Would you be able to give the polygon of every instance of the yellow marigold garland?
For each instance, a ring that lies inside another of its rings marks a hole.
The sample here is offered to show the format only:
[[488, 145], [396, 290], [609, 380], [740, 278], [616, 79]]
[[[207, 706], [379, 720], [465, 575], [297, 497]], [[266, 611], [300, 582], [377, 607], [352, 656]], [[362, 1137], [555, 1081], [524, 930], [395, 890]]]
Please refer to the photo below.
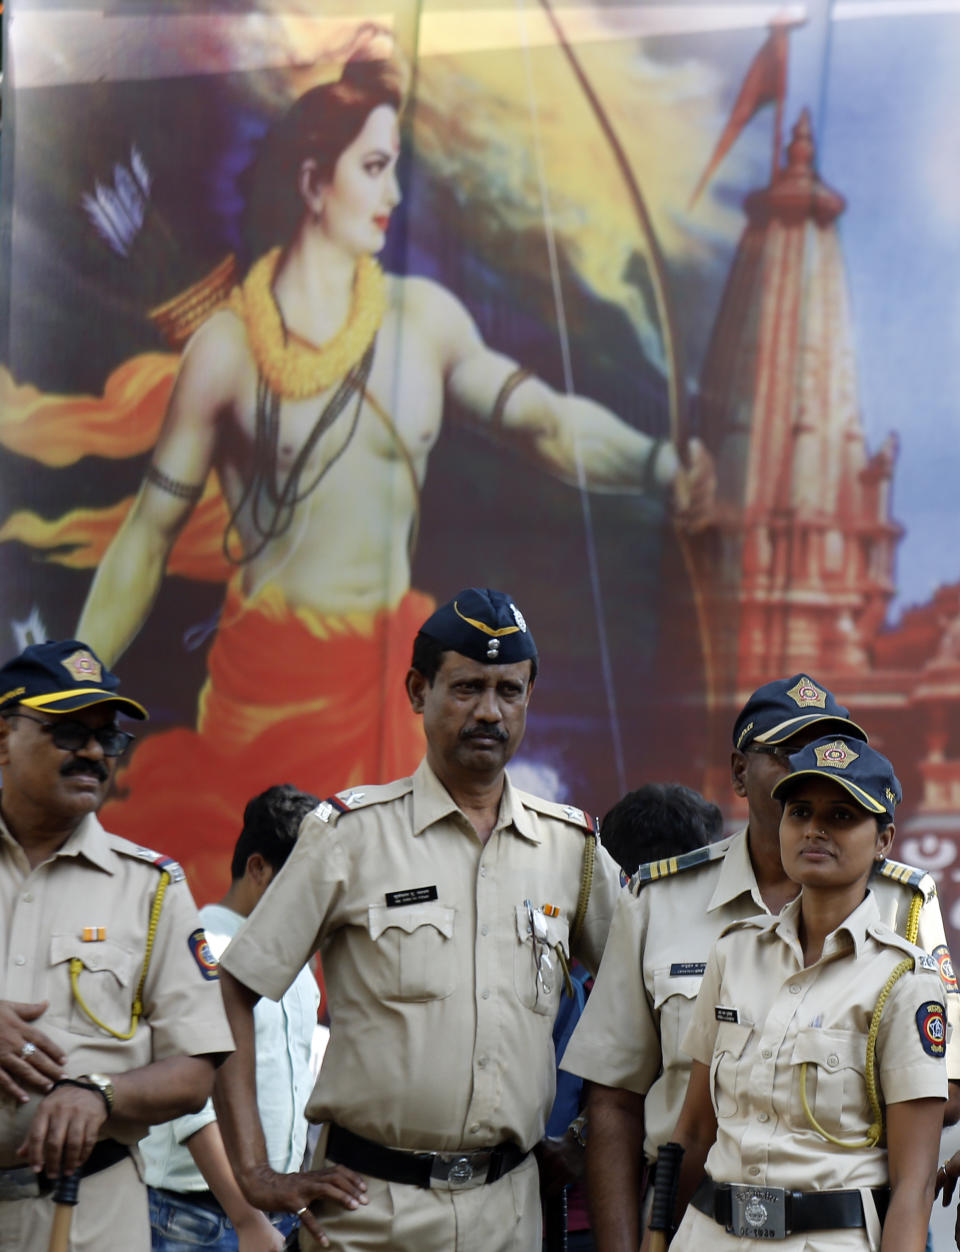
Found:
[[254, 263], [242, 285], [234, 288], [230, 297], [230, 308], [244, 320], [254, 357], [261, 373], [271, 390], [285, 399], [302, 399], [325, 390], [343, 378], [362, 358], [380, 327], [386, 308], [386, 280], [377, 262], [370, 256], [362, 256], [357, 264], [351, 308], [345, 323], [333, 338], [321, 346], [315, 346], [286, 331], [272, 289], [281, 250], [276, 246]]

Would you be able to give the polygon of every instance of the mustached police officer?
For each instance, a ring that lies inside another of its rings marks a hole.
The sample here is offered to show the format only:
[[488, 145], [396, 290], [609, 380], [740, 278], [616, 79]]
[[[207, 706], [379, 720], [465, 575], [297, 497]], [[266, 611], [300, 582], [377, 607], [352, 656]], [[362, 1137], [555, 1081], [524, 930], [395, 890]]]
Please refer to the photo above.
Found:
[[133, 737], [115, 724], [118, 713], [142, 720], [147, 713], [139, 703], [117, 693], [118, 680], [83, 642], [72, 640], [30, 646], [0, 670], [0, 1247], [21, 1252], [47, 1252], [54, 1210], [43, 1181], [80, 1170], [79, 1199], [72, 1222], [71, 1252], [147, 1252], [150, 1246], [147, 1194], [135, 1160], [136, 1144], [154, 1124], [201, 1107], [212, 1086], [215, 1065], [232, 1047], [211, 955], [182, 871], [174, 861], [106, 832], [95, 816], [110, 788], [120, 756]]
[[[406, 682], [411, 705], [423, 718], [428, 752], [413, 777], [380, 786], [356, 786], [326, 801], [307, 818], [292, 856], [222, 959], [225, 1000], [238, 1043], [236, 1058], [225, 1067], [216, 1095], [222, 1129], [248, 1200], [264, 1209], [302, 1208], [302, 1246], [311, 1252], [322, 1228], [337, 1249], [387, 1247], [403, 1252], [445, 1252], [481, 1246], [486, 1252], [532, 1252], [540, 1247], [540, 1209], [533, 1147], [542, 1136], [556, 1086], [552, 1030], [572, 954], [594, 969], [601, 956], [620, 882], [617, 867], [595, 841], [593, 821], [579, 809], [530, 796], [514, 787], [505, 768], [520, 744], [537, 671], [537, 652], [526, 620], [510, 596], [488, 589], [467, 589], [430, 616], [417, 636]], [[322, 954], [331, 1011], [331, 1035], [319, 1079], [306, 1110], [310, 1120], [326, 1123], [315, 1164], [352, 1170], [330, 1202], [328, 1175], [277, 1175], [266, 1167], [256, 1116], [249, 1045], [251, 1008], [260, 995], [278, 998], [315, 949]]]

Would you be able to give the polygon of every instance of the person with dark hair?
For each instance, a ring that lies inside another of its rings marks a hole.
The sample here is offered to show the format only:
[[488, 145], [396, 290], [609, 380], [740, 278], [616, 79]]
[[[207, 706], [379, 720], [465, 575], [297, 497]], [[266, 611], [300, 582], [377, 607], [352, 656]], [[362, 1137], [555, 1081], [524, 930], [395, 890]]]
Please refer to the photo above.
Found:
[[448, 410], [532, 457], [549, 473], [592, 490], [674, 494], [679, 510], [695, 521], [713, 498], [713, 463], [696, 439], [683, 467], [671, 443], [643, 434], [595, 401], [556, 390], [483, 341], [461, 300], [430, 278], [383, 273], [377, 260], [402, 193], [397, 180], [404, 75], [380, 34], [364, 27], [335, 80], [310, 89], [268, 135], [250, 179], [249, 231], [266, 251], [189, 340], [149, 468], [135, 502], [99, 565], [81, 616], [81, 627], [110, 661], [126, 650], [154, 604], [172, 550], [215, 470], [226, 506], [227, 522], [196, 519], [234, 570], [211, 651], [195, 736], [182, 731], [153, 736], [135, 756], [124, 779], [128, 819], [167, 829], [185, 824], [179, 789], [150, 786], [155, 778], [189, 771], [204, 784], [190, 798], [190, 822], [201, 822], [210, 838], [250, 785], [264, 783], [281, 770], [301, 785], [318, 786], [315, 743], [325, 743], [323, 775], [331, 784], [348, 777], [388, 778], [411, 772], [423, 749], [422, 737], [402, 695], [407, 640], [433, 606], [411, 587], [411, 563], [429, 458]]
[[[395, 1252], [539, 1252], [538, 1166], [530, 1150], [541, 1140], [556, 1086], [552, 1030], [574, 956], [596, 969], [619, 890], [617, 867], [596, 840], [595, 823], [580, 809], [529, 795], [514, 787], [505, 768], [523, 738], [537, 647], [516, 603], [499, 591], [470, 588], [432, 614], [421, 629], [439, 647], [439, 664], [431, 678], [412, 664], [405, 684], [412, 707], [423, 719], [428, 752], [413, 776], [379, 786], [356, 785], [324, 802], [308, 817], [293, 855], [221, 959], [226, 1003], [239, 1054], [214, 1094], [222, 1131], [240, 1183], [251, 1205], [301, 1214], [301, 1252], [314, 1252], [323, 1232], [341, 1252], [388, 1248]], [[309, 1121], [324, 1124], [314, 1163], [339, 1164], [364, 1177], [363, 1199], [343, 1209], [323, 1202], [313, 1173], [285, 1173], [269, 1167], [257, 1121], [252, 1014], [260, 996], [280, 997], [299, 967], [320, 950], [330, 1002], [331, 1032], [320, 1075], [307, 1107]]]
[[895, 834], [893, 818], [902, 791], [889, 760], [854, 735], [827, 735], [790, 754], [787, 773], [772, 787], [772, 799], [781, 807], [780, 846], [784, 871], [800, 890], [777, 917], [765, 914], [730, 923], [713, 945], [682, 1048], [693, 1060], [685, 1101], [672, 1140], [684, 1150], [676, 1216], [683, 1216], [670, 1247], [677, 1252], [744, 1252], [762, 1238], [789, 1252], [922, 1252], [926, 1246], [947, 1087], [945, 991], [935, 959], [883, 923], [875, 892]]
[[723, 816], [720, 808], [693, 789], [679, 784], [648, 783], [622, 797], [602, 819], [600, 831], [601, 841], [628, 877], [633, 875], [640, 864], [678, 855], [712, 842], [722, 834]]
[[[147, 1196], [136, 1151], [149, 1126], [197, 1110], [211, 1091], [215, 1067], [233, 1047], [217, 984], [217, 965], [210, 954], [182, 868], [168, 857], [105, 831], [97, 815], [133, 735], [116, 724], [118, 715], [146, 720], [145, 707], [119, 692], [119, 680], [84, 642], [69, 640], [30, 645], [0, 668], [0, 1248], [7, 1252], [48, 1252], [68, 1212], [70, 1252], [148, 1252], [151, 1240]], [[71, 1206], [59, 1186], [79, 1183]]]
[[[790, 771], [790, 754], [829, 732], [866, 742], [867, 736], [829, 690], [802, 673], [765, 683], [750, 696], [733, 723], [731, 771], [733, 790], [747, 801], [748, 823], [738, 834], [680, 856], [641, 865], [618, 902], [603, 964], [582, 1018], [564, 1056], [562, 1067], [590, 1081], [587, 1175], [597, 1252], [636, 1252], [646, 1171], [676, 1124], [690, 1072], [690, 1059], [681, 1046], [713, 943], [729, 923], [761, 913], [776, 914], [798, 894], [798, 885], [785, 872], [780, 853], [780, 803], [770, 795], [775, 784]], [[883, 922], [941, 961], [950, 961], [935, 885], [928, 874], [895, 861], [883, 860], [872, 889]], [[947, 1072], [952, 1079], [960, 1079], [960, 1036], [955, 1029], [947, 1051]], [[943, 986], [950, 1022], [960, 1022], [960, 1003], [955, 982]]]
[[[142, 1146], [149, 1193], [154, 1252], [180, 1252], [185, 1243], [192, 1248], [231, 1252], [277, 1252], [297, 1221], [290, 1213], [264, 1213], [247, 1202], [238, 1186], [223, 1145], [211, 1100], [198, 1112], [154, 1128]], [[298, 1170], [304, 1158], [307, 1131], [304, 1109], [312, 1084], [310, 1052], [320, 999], [317, 983], [309, 967], [302, 968], [279, 1002], [261, 1001], [255, 1012], [257, 1059], [257, 1102], [270, 1167], [281, 1171]], [[248, 802], [232, 859], [230, 888], [219, 903], [204, 906], [200, 912], [211, 951], [217, 959], [257, 905], [294, 848], [302, 820], [320, 801], [288, 784], [275, 785]]]

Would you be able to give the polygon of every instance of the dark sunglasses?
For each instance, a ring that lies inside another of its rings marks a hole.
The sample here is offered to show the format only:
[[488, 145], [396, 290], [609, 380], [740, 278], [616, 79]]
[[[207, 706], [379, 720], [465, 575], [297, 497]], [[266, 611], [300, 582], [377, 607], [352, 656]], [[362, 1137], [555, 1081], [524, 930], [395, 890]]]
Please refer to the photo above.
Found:
[[48, 722], [22, 712], [13, 712], [5, 715], [6, 719], [21, 718], [32, 721], [43, 728], [44, 732], [50, 735], [55, 746], [62, 750], [76, 752], [86, 747], [91, 737], [99, 744], [106, 757], [116, 757], [121, 755], [134, 740], [135, 736], [114, 726], [107, 726], [94, 729], [77, 720], [59, 720]]
[[790, 762], [790, 754], [789, 750], [779, 745], [771, 745], [754, 741], [747, 747], [746, 751], [769, 756], [775, 759], [783, 766], [789, 766]]

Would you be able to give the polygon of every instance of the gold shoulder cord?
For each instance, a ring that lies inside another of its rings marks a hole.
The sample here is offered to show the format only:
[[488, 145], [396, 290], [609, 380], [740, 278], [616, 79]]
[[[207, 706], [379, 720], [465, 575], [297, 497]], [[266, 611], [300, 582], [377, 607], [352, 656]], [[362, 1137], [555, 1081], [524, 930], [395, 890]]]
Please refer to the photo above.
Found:
[[[573, 920], [569, 932], [569, 942], [571, 947], [579, 936], [588, 907], [592, 886], [596, 853], [596, 839], [591, 831], [587, 837], [584, 847], [583, 866], [578, 900]], [[563, 950], [562, 943], [558, 942], [555, 947], [563, 974], [565, 991], [569, 998], [573, 998], [574, 990], [567, 957]]]
[[[883, 1010], [896, 981], [915, 967], [913, 959], [906, 958], [897, 965], [888, 978], [879, 996], [871, 1018], [867, 1041], [865, 1079], [872, 1120], [865, 1139], [856, 1141], [841, 1140], [828, 1132], [817, 1122], [809, 1106], [807, 1098], [807, 1062], [802, 1062], [800, 1079], [802, 1107], [808, 1122], [818, 1134], [833, 1144], [846, 1149], [856, 1149], [876, 1146], [882, 1141], [884, 1134], [883, 1108], [880, 1100], [876, 1079], [876, 1043]], [[924, 899], [922, 891], [917, 890], [911, 901], [905, 936], [909, 942], [916, 943], [919, 927], [919, 918]]]
[[125, 1034], [115, 1030], [102, 1021], [89, 1009], [80, 993], [78, 982], [80, 971], [84, 968], [81, 958], [72, 958], [69, 965], [71, 988], [78, 1006], [94, 1024], [115, 1038], [125, 1041], [133, 1038], [143, 1009], [142, 995], [151, 960], [155, 937], [166, 889], [171, 879], [169, 872], [163, 869], [153, 902], [150, 916], [143, 964], [140, 977], [133, 1000], [129, 1030]]

